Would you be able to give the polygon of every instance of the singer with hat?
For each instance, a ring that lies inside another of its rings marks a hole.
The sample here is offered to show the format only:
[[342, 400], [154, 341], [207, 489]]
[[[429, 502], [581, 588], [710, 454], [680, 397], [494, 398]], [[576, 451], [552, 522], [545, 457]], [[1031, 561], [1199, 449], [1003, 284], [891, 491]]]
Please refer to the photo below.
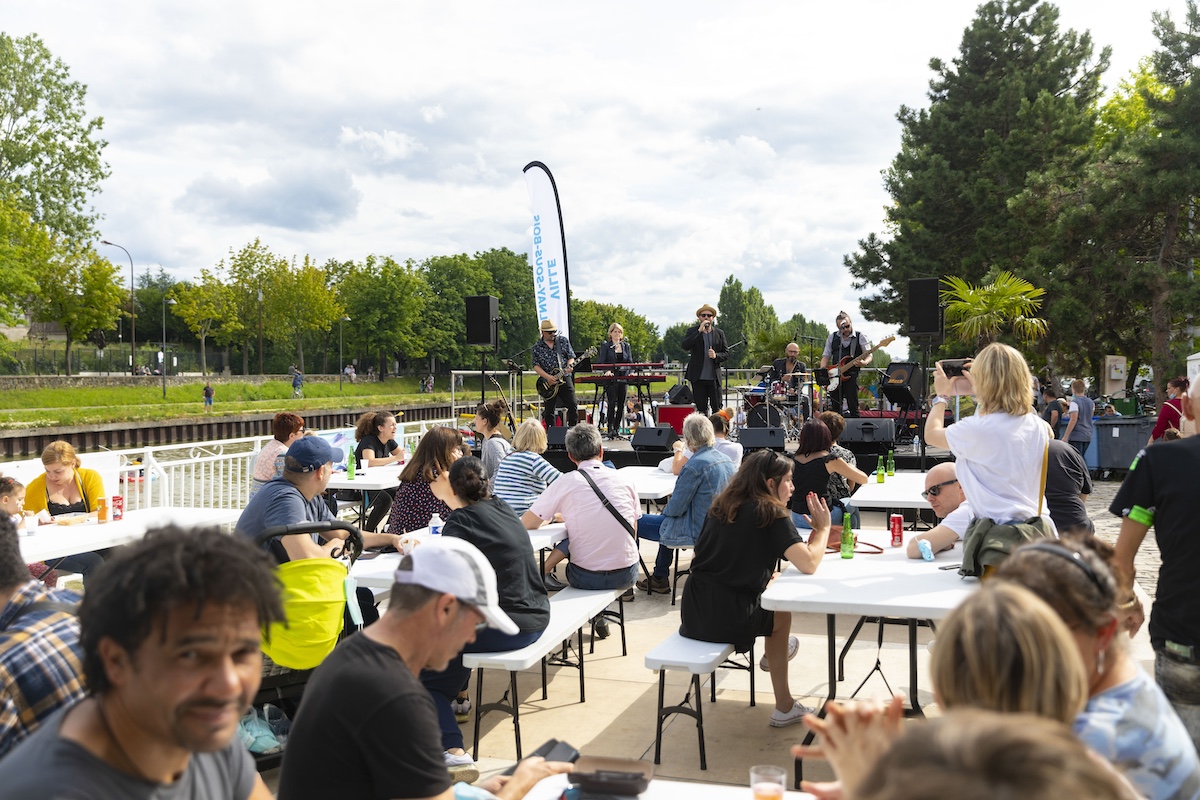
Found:
[[716, 309], [707, 303], [696, 310], [697, 322], [688, 328], [682, 340], [682, 347], [691, 353], [685, 376], [692, 388], [697, 412], [706, 416], [721, 410], [720, 373], [721, 365], [728, 357], [728, 348], [724, 332], [715, 327]]
[[[433, 798], [451, 800], [456, 794], [445, 762], [435, 705], [418, 678], [421, 669], [442, 670], [484, 628], [514, 635], [520, 628], [501, 607], [495, 571], [482, 552], [464, 539], [442, 536], [422, 544], [400, 560], [386, 612], [360, 634], [346, 638], [316, 670], [305, 690], [304, 703], [292, 724], [282, 767], [278, 795], [281, 800], [304, 798]], [[536, 756], [521, 762], [512, 778], [487, 781], [480, 787], [503, 799], [520, 798], [543, 777], [572, 769], [570, 764], [546, 762]]]
[[575, 365], [576, 355], [567, 336], [558, 336], [556, 324], [550, 318], [540, 322], [541, 339], [531, 348], [534, 371], [549, 384], [558, 387], [557, 393], [552, 397], [545, 398], [543, 406], [543, 420], [548, 427], [554, 425], [556, 409], [562, 407], [567, 410], [568, 426], [575, 426], [578, 422], [578, 409], [571, 371]]

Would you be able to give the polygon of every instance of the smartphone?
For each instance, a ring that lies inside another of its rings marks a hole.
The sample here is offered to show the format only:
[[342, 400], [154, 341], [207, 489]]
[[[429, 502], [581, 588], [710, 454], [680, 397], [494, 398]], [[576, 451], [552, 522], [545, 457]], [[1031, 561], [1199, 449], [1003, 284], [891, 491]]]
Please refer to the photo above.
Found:
[[940, 363], [943, 373], [948, 377], [960, 377], [964, 376], [964, 370], [971, 359], [942, 359]]
[[[548, 740], [528, 756], [541, 756], [547, 761], [575, 763], [580, 756], [579, 751], [569, 744], [553, 738]], [[520, 762], [518, 762], [500, 774], [507, 776], [512, 776]]]

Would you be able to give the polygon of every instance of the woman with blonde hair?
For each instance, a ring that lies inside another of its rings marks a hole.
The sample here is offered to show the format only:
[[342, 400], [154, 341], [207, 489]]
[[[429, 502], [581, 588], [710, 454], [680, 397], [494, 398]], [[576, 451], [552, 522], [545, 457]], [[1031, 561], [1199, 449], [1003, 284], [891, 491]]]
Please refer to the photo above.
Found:
[[[59, 440], [49, 443], [40, 457], [46, 472], [32, 479], [26, 487], [25, 511], [35, 513], [45, 511], [52, 517], [70, 513], [89, 513], [96, 510], [99, 502], [106, 497], [102, 479], [98, 472], [83, 467], [75, 450], [69, 442]], [[59, 561], [55, 568], [60, 572], [73, 572], [83, 576], [85, 583], [89, 574], [103, 562], [103, 556], [95, 551], [68, 556]]]
[[[964, 366], [962, 376], [948, 376], [940, 360], [934, 371], [935, 393], [924, 429], [927, 444], [948, 449], [956, 456], [956, 475], [975, 518], [1005, 523], [1041, 517], [1039, 526], [1048, 537], [1056, 530], [1042, 501], [1044, 469], [1051, 435], [1049, 428], [1032, 407], [1032, 375], [1021, 353], [1009, 346], [993, 342]], [[944, 408], [952, 395], [974, 395], [977, 406], [976, 413], [947, 428], [944, 423]]]
[[518, 428], [513, 441], [513, 451], [501, 460], [492, 479], [495, 496], [507, 503], [518, 516], [522, 515], [549, 485], [563, 474], [541, 456], [547, 450], [547, 437], [541, 422], [536, 419], [527, 419]]
[[[618, 322], [613, 322], [608, 328], [608, 338], [601, 346], [596, 364], [615, 365], [605, 375], [619, 377], [628, 373], [628, 368], [622, 367], [616, 365], [632, 363], [630, 343], [625, 339], [622, 325]], [[626, 382], [621, 380], [612, 380], [606, 388], [606, 438], [616, 438], [619, 434], [622, 410], [625, 405], [627, 386]]]

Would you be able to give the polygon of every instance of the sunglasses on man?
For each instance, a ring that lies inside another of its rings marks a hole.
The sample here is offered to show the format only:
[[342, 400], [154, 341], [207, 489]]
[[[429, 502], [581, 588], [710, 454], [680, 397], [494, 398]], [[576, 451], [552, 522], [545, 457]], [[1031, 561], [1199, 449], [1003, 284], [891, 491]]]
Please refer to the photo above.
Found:
[[930, 497], [937, 497], [941, 492], [943, 488], [958, 482], [956, 478], [933, 485], [926, 490], [921, 492], [921, 497], [927, 501]]

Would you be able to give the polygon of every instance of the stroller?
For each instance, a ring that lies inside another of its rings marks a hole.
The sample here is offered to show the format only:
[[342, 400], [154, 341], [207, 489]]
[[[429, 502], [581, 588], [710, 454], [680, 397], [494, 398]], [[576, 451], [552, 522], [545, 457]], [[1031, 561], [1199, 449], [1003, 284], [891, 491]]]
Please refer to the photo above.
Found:
[[[277, 703], [294, 712], [313, 669], [329, 655], [346, 631], [345, 617], [347, 609], [359, 628], [362, 624], [353, 581], [349, 576], [349, 567], [340, 559], [347, 558], [351, 567], [363, 550], [362, 536], [356, 527], [339, 520], [270, 527], [254, 540], [261, 546], [281, 536], [344, 530], [348, 532], [345, 546], [334, 551], [332, 558], [312, 558], [285, 562], [278, 565], [277, 573], [282, 584], [282, 598], [287, 621], [274, 624], [263, 630], [263, 680], [253, 702], [255, 709], [269, 703]], [[260, 772], [277, 767], [282, 759], [282, 752], [255, 754], [256, 767]]]

